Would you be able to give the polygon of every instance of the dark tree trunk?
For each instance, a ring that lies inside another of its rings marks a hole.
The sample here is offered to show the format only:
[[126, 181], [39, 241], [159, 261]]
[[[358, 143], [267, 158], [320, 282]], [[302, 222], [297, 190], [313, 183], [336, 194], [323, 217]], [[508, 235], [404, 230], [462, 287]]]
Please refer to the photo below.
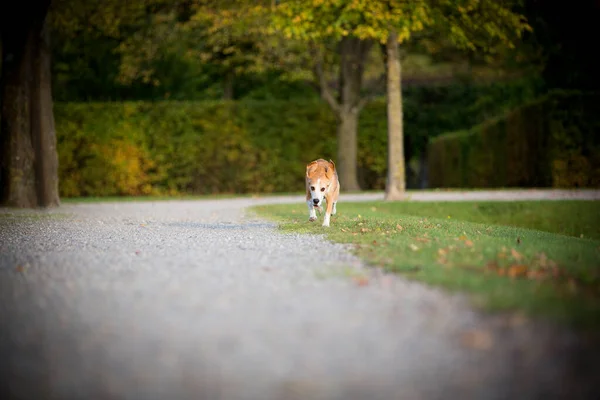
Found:
[[367, 56], [372, 46], [372, 42], [352, 37], [344, 37], [340, 43], [340, 94], [338, 115], [339, 121], [337, 138], [338, 142], [338, 160], [337, 164], [341, 188], [345, 191], [356, 191], [360, 190], [357, 177], [357, 144], [358, 118], [363, 105], [361, 95], [364, 71]]
[[0, 171], [1, 203], [9, 206], [32, 207], [37, 206], [37, 197], [35, 187], [34, 154], [31, 138], [31, 126], [30, 113], [31, 97], [32, 57], [34, 42], [34, 37], [30, 24], [24, 22], [22, 26], [15, 26], [13, 33], [5, 31], [6, 16], [2, 16], [2, 75], [0, 81], [0, 94], [1, 100], [0, 117], [1, 121], [0, 130]]
[[224, 86], [223, 99], [226, 100], [233, 100], [234, 96], [234, 89], [235, 75], [233, 71], [228, 71], [225, 76], [224, 79]]
[[403, 199], [405, 194], [406, 179], [403, 134], [403, 116], [401, 82], [401, 69], [398, 40], [395, 32], [391, 32], [388, 38], [386, 48], [387, 52], [386, 56], [387, 70], [387, 106], [388, 128], [388, 173], [387, 177], [385, 199], [388, 200], [396, 200]]
[[58, 191], [58, 168], [50, 80], [50, 52], [48, 40], [49, 36], [45, 22], [50, 0], [22, 3], [10, 10], [5, 6], [0, 7], [0, 29], [2, 44], [2, 68], [0, 80], [0, 188], [0, 203], [9, 206], [20, 207], [55, 206], [59, 204]]

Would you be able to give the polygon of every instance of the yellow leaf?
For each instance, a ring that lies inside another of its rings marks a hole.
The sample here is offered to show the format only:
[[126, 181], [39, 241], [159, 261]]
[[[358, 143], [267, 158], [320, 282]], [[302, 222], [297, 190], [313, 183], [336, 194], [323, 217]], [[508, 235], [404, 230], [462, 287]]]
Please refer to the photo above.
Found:
[[511, 254], [512, 256], [515, 260], [519, 261], [524, 257], [521, 254], [514, 249], [511, 249]]

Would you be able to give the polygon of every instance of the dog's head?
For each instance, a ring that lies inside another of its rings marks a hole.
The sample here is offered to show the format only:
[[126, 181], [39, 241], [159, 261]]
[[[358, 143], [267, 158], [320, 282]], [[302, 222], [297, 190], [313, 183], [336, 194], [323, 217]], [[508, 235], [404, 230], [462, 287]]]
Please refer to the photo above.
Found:
[[306, 168], [306, 177], [310, 192], [312, 201], [315, 206], [320, 206], [325, 195], [328, 191], [335, 178], [335, 166], [334, 162], [330, 160], [329, 162], [322, 160], [317, 160], [308, 164]]

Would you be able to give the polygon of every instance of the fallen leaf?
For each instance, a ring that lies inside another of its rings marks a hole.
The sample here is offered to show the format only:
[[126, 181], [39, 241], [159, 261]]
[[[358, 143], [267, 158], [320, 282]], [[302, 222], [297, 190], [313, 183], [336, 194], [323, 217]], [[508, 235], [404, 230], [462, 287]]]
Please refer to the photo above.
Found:
[[473, 246], [473, 242], [469, 240], [467, 240], [464, 242], [466, 246], [471, 247]]
[[396, 227], [397, 230], [402, 231], [403, 229], [403, 227], [401, 225], [397, 224]]
[[482, 330], [478, 330], [474, 329], [463, 333], [461, 339], [462, 344], [468, 347], [473, 348], [479, 350], [487, 350], [491, 348], [494, 342], [493, 336], [490, 332]]
[[25, 272], [25, 267], [23, 265], [19, 265], [14, 269], [18, 272], [21, 273]]
[[426, 242], [424, 243], [430, 242], [430, 239], [423, 237], [417, 237], [414, 239], [420, 242]]
[[361, 276], [357, 276], [359, 277], [353, 277], [354, 282], [359, 286], [365, 286], [369, 284], [369, 280], [367, 277]]
[[414, 251], [418, 251], [419, 249], [419, 247], [412, 243], [408, 246]]
[[508, 269], [507, 273], [509, 277], [513, 278], [522, 276], [527, 275], [528, 269], [529, 268], [525, 265], [519, 264], [514, 264], [516, 265], [511, 265]]
[[140, 255], [141, 253], [141, 251], [140, 250], [136, 250], [135, 253], [136, 255]]
[[375, 211], [378, 209], [375, 207], [371, 207], [371, 211]]
[[438, 249], [438, 254], [441, 256], [443, 256], [447, 254], [449, 252], [445, 249], [442, 248]]
[[511, 249], [511, 254], [513, 258], [517, 261], [519, 261], [524, 257], [521, 254], [514, 249]]
[[368, 228], [361, 228], [361, 232], [364, 233], [368, 232], [371, 230]]
[[461, 235], [458, 239], [462, 241], [467, 240], [467, 239], [466, 235]]

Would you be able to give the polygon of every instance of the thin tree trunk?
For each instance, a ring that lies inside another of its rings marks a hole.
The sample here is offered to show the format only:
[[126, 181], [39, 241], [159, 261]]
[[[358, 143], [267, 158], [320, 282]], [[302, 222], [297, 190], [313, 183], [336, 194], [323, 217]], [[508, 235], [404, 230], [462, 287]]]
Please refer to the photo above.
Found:
[[2, 42], [2, 74], [0, 78], [0, 204], [26, 208], [58, 205], [58, 169], [50, 81], [50, 52], [45, 22], [50, 0], [37, 2], [33, 5], [22, 4], [10, 10], [4, 6], [0, 11], [0, 31]]
[[344, 191], [359, 191], [360, 187], [357, 180], [357, 143], [358, 121], [358, 112], [350, 110], [340, 110], [337, 133], [338, 149], [337, 164], [338, 174], [340, 182], [340, 188]]
[[398, 200], [404, 198], [406, 182], [404, 150], [403, 141], [403, 117], [401, 83], [401, 68], [397, 33], [391, 32], [388, 37], [386, 46], [387, 54], [387, 105], [388, 127], [388, 173], [387, 177], [385, 199], [388, 200]]
[[223, 96], [224, 100], [233, 100], [234, 96], [234, 86], [235, 76], [233, 71], [227, 71], [225, 76], [224, 79], [224, 89]]

